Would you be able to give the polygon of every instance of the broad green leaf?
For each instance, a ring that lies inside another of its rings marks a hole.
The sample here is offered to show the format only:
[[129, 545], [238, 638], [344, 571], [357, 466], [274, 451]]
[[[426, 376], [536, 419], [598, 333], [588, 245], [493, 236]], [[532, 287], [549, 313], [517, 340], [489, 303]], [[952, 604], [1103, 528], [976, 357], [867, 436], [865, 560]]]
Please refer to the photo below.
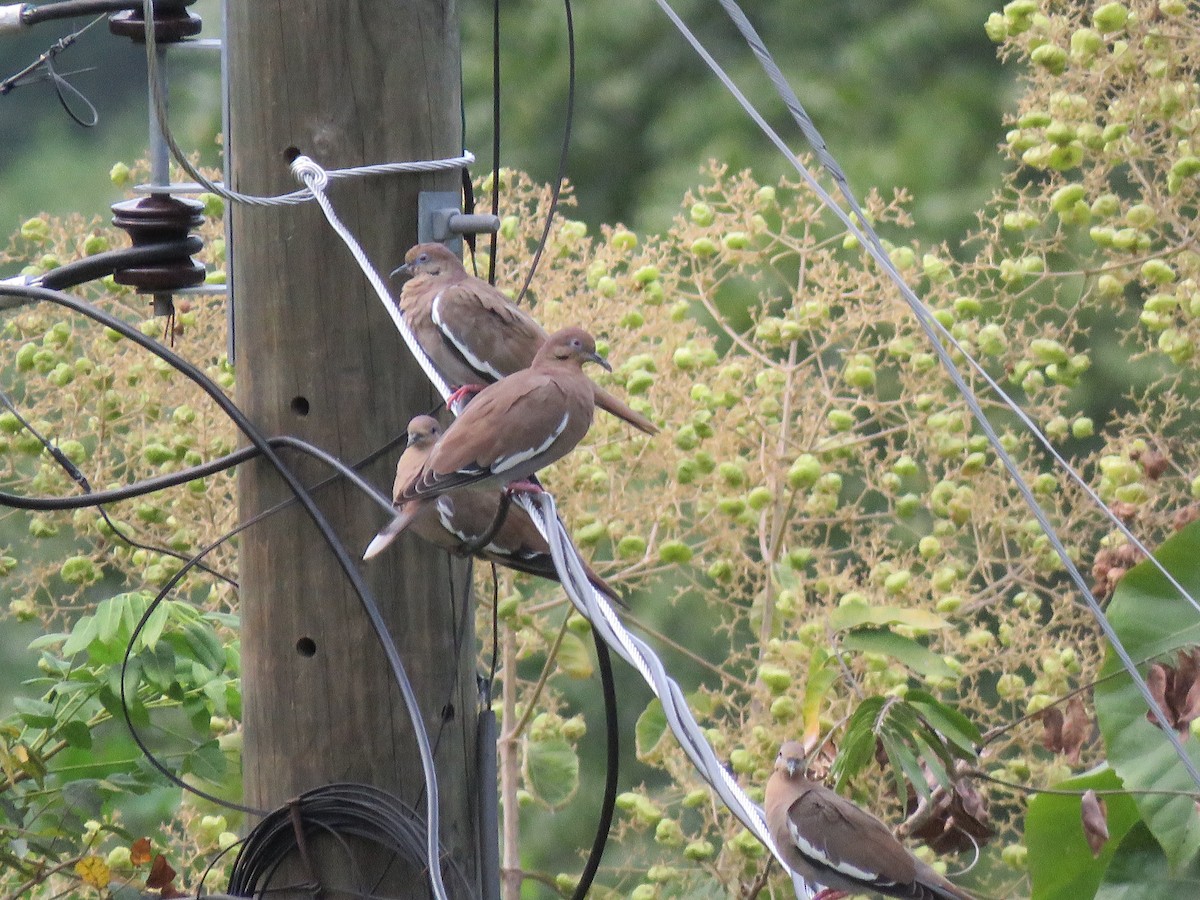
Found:
[[195, 662], [205, 667], [213, 675], [221, 673], [224, 669], [225, 659], [223, 648], [212, 629], [207, 624], [197, 620], [185, 622], [181, 628], [186, 646]]
[[579, 785], [579, 760], [573, 748], [563, 738], [553, 738], [545, 741], [530, 741], [526, 746], [524, 764], [526, 784], [537, 797], [552, 808], [559, 808], [573, 797]]
[[[1096, 715], [1110, 763], [1128, 789], [1150, 791], [1196, 791], [1164, 733], [1146, 719], [1147, 703], [1129, 677], [1120, 673], [1122, 665], [1110, 649], [1094, 693]], [[1132, 568], [1119, 583], [1107, 611], [1113, 628], [1134, 660], [1141, 660], [1200, 642], [1200, 618], [1193, 607], [1180, 597], [1163, 576], [1146, 561]], [[1194, 802], [1187, 797], [1152, 794], [1134, 796], [1139, 812], [1174, 868], [1191, 861], [1200, 849], [1200, 816], [1196, 815]], [[1200, 523], [1193, 523], [1166, 541], [1155, 555], [1194, 597], [1200, 597], [1200, 556], [1195, 551], [1200, 538]], [[1192, 760], [1200, 767], [1200, 743], [1185, 732], [1182, 738]]]
[[97, 607], [95, 615], [97, 622], [97, 636], [100, 642], [107, 645], [117, 640], [119, 632], [123, 610], [127, 596], [122, 594], [104, 600]]
[[656, 697], [651, 699], [637, 720], [635, 727], [635, 738], [636, 752], [639, 759], [645, 761], [660, 748], [667, 726], [666, 716], [661, 701]]
[[226, 683], [225, 694], [225, 707], [230, 715], [235, 719], [240, 721], [242, 717], [242, 704], [241, 679], [231, 679]]
[[[1036, 794], [1029, 800], [1025, 821], [1025, 841], [1028, 848], [1028, 864], [1032, 885], [1032, 900], [1082, 900], [1093, 896], [1123, 838], [1139, 819], [1136, 807], [1131, 797], [1121, 794], [1105, 796], [1109, 841], [1095, 859], [1084, 835], [1081, 814], [1081, 799], [1080, 795]], [[1082, 792], [1091, 789], [1099, 791], [1122, 789], [1121, 780], [1113, 770], [1105, 766], [1055, 785], [1056, 789]]]
[[175, 681], [176, 671], [176, 660], [174, 652], [169, 643], [164, 642], [151, 650], [147, 649], [140, 653], [136, 658], [140, 663], [146, 679], [156, 689], [165, 694]]
[[90, 749], [92, 745], [92, 733], [84, 721], [74, 720], [63, 724], [58, 733], [70, 746], [86, 749]]
[[941, 629], [948, 625], [947, 621], [939, 616], [924, 610], [888, 606], [880, 607], [854, 603], [832, 609], [828, 618], [828, 626], [835, 631], [847, 630], [866, 625], [881, 626], [894, 624], [929, 630]]
[[1182, 870], [1172, 871], [1159, 845], [1144, 824], [1138, 820], [1126, 835], [1104, 875], [1104, 880], [1095, 896], [1095, 900], [1157, 900], [1200, 897], [1200, 864], [1195, 858]]
[[182, 773], [190, 773], [211, 783], [220, 783], [228, 767], [228, 761], [224, 753], [220, 748], [216, 740], [210, 740], [200, 745], [187, 755], [181, 768]]
[[70, 636], [65, 633], [52, 633], [38, 636], [31, 641], [27, 646], [29, 650], [33, 651], [57, 645], [66, 641]]
[[165, 603], [160, 603], [149, 616], [145, 625], [139, 635], [140, 647], [153, 650], [162, 634], [169, 617], [169, 606]]
[[921, 676], [936, 676], [946, 678], [957, 678], [956, 673], [946, 663], [943, 658], [913, 639], [896, 634], [885, 628], [865, 628], [847, 632], [840, 637], [842, 646], [850, 650], [883, 654], [894, 658]]
[[32, 728], [49, 728], [54, 726], [57, 722], [55, 706], [43, 700], [18, 696], [12, 699], [13, 707], [24, 722]]
[[568, 631], [563, 636], [557, 655], [557, 667], [571, 678], [583, 680], [589, 679], [595, 673], [589, 649], [577, 634]]
[[72, 656], [86, 649], [96, 637], [98, 632], [98, 624], [95, 616], [91, 615], [81, 616], [74, 626], [62, 649], [62, 653], [66, 657]]

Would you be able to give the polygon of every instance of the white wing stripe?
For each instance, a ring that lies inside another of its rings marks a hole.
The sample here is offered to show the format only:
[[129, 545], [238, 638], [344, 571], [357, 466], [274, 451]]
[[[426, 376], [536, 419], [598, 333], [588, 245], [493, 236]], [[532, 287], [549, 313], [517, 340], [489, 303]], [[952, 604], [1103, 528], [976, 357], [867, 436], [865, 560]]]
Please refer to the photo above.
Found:
[[492, 473], [501, 473], [517, 466], [524, 462], [537, 456], [547, 450], [565, 429], [569, 420], [569, 412], [564, 414], [558, 425], [541, 445], [514, 453], [508, 456], [498, 458], [491, 467]]
[[878, 873], [861, 869], [843, 861], [835, 861], [829, 858], [799, 832], [794, 822], [788, 821], [789, 833], [794, 844], [801, 853], [820, 864], [850, 877], [869, 884], [877, 882], [880, 878]]
[[432, 302], [431, 309], [431, 319], [445, 337], [463, 357], [472, 368], [479, 372], [488, 374], [495, 380], [499, 380], [504, 376], [491, 363], [476, 356], [467, 345], [457, 338], [441, 315], [440, 302], [444, 292], [439, 291]]

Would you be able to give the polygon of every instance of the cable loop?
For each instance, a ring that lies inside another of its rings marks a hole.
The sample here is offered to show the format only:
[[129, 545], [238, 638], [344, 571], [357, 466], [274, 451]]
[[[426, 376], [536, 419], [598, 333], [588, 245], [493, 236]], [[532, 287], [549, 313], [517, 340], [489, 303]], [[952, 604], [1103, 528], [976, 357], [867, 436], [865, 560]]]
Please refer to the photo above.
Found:
[[294, 175], [305, 183], [312, 192], [325, 190], [329, 182], [329, 175], [309, 157], [302, 154], [291, 163], [291, 168]]

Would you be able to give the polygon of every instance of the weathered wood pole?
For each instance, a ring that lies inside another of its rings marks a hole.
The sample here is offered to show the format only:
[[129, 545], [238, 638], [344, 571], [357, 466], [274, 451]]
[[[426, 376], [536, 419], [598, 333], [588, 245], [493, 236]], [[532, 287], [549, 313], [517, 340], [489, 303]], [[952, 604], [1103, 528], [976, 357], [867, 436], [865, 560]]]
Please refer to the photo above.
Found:
[[[237, 191], [263, 195], [296, 189], [287, 162], [297, 149], [330, 170], [373, 163], [454, 157], [462, 152], [458, 15], [455, 0], [225, 0], [228, 107], [228, 179]], [[305, 790], [340, 780], [371, 783], [424, 810], [423, 780], [410, 718], [357, 598], [310, 520], [296, 505], [245, 532], [240, 538], [246, 801], [273, 809]], [[357, 266], [315, 204], [267, 209], [231, 203], [229, 244], [238, 403], [265, 433], [297, 435], [348, 461], [356, 461], [402, 432], [409, 418], [438, 402]], [[464, 604], [465, 568], [407, 538], [365, 568], [420, 701], [422, 715], [436, 746], [441, 796], [441, 839], [479, 894], [475, 650], [471, 614]], [[393, 268], [416, 240], [418, 191], [458, 189], [460, 174], [454, 171], [430, 175], [381, 176], [336, 182], [329, 196], [378, 268]], [[356, 559], [384, 518], [378, 508], [341, 483], [319, 491], [318, 503]], [[421, 872], [375, 859], [360, 845], [359, 859], [372, 892], [395, 897], [427, 897], [427, 882]], [[242, 467], [239, 478], [240, 514], [244, 519], [288, 497], [284, 483], [261, 461]], [[363, 474], [387, 490], [399, 450], [368, 467]], [[331, 474], [318, 464], [284, 451], [307, 484]]]

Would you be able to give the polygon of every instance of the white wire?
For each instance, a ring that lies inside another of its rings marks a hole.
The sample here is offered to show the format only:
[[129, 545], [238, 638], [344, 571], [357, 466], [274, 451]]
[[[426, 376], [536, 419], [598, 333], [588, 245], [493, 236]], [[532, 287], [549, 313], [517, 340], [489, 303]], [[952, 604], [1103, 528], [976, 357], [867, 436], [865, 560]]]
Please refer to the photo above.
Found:
[[[668, 725], [698, 772], [728, 808], [778, 859], [786, 871], [791, 872], [773, 841], [760, 808], [744, 792], [719, 759], [689, 709], [679, 684], [670, 678], [655, 652], [642, 640], [628, 631], [609, 602], [591, 586], [578, 552], [557, 517], [552, 495], [545, 493], [533, 496], [518, 493], [514, 499], [528, 512], [550, 546], [557, 572], [572, 604], [590, 622], [604, 642], [639, 672], [663, 705]], [[405, 342], [438, 392], [446, 399], [451, 393], [450, 386], [429, 360], [360, 245], [338, 217], [324, 191], [328, 181], [325, 171], [308, 156], [299, 156], [292, 164], [293, 172], [302, 179], [376, 291]], [[805, 885], [792, 873], [798, 898], [811, 897]]]

